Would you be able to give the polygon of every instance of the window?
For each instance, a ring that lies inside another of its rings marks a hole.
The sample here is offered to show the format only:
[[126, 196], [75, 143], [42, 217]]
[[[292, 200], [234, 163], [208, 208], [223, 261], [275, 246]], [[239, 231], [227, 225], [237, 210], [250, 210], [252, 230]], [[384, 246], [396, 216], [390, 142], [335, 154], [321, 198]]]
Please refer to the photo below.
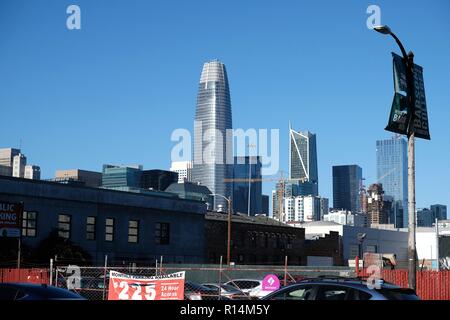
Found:
[[166, 245], [164, 244], [169, 244], [170, 240], [170, 225], [169, 223], [165, 223], [159, 222], [161, 223], [156, 223], [155, 230], [155, 243], [157, 244]]
[[62, 238], [68, 239], [70, 238], [71, 226], [71, 215], [61, 214], [58, 216], [58, 236]]
[[23, 212], [22, 225], [22, 236], [31, 237], [35, 237], [36, 235], [37, 212], [29, 212], [25, 211]]
[[105, 225], [105, 241], [113, 241], [114, 239], [114, 218], [106, 218]]
[[95, 240], [96, 238], [96, 234], [95, 230], [96, 224], [96, 218], [94, 217], [87, 217], [86, 222], [86, 239], [89, 240]]
[[293, 289], [287, 290], [278, 294], [271, 298], [271, 300], [306, 300], [310, 299], [310, 297], [313, 291], [313, 287], [311, 286], [302, 286], [300, 287], [294, 287]]
[[346, 298], [347, 292], [351, 289], [346, 287], [340, 286], [320, 286], [319, 289], [318, 296], [317, 294], [316, 300], [346, 300]]
[[138, 242], [139, 230], [139, 221], [137, 220], [129, 220], [128, 233], [128, 242], [131, 243], [136, 243]]

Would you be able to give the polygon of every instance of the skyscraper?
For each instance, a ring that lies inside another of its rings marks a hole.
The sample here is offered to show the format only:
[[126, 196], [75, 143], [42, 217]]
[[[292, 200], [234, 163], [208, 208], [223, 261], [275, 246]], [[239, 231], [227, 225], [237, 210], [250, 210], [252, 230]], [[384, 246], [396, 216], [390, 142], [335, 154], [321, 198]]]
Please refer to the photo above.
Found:
[[[213, 60], [204, 64], [200, 79], [197, 101], [194, 129], [194, 148], [193, 181], [200, 183], [205, 186], [214, 194], [219, 194], [229, 198], [232, 192], [232, 184], [223, 180], [232, 178], [233, 155], [232, 140], [227, 138], [227, 130], [232, 128], [232, 119], [230, 93], [226, 69], [224, 64], [217, 60]], [[215, 200], [214, 209], [223, 208], [227, 208], [227, 201], [221, 197], [215, 196]]]
[[290, 127], [289, 130], [290, 141], [289, 146], [289, 179], [299, 184], [299, 195], [309, 195], [318, 196], [318, 175], [317, 160], [316, 139], [316, 135], [309, 132], [297, 132]]
[[28, 179], [39, 180], [40, 180], [40, 176], [41, 172], [40, 171], [40, 167], [35, 165], [26, 165], [24, 171], [24, 178]]
[[172, 171], [178, 173], [178, 183], [191, 182], [192, 180], [192, 161], [175, 161], [171, 163], [170, 171]]
[[333, 166], [332, 170], [333, 182], [333, 209], [339, 209], [348, 210], [354, 213], [361, 212], [360, 196], [359, 193], [362, 183], [362, 168], [357, 165], [342, 165], [340, 166]]
[[381, 183], [386, 196], [391, 196], [393, 199], [393, 209], [402, 214], [402, 217], [395, 217], [397, 222], [396, 227], [408, 227], [408, 208], [407, 185], [407, 141], [398, 134], [390, 139], [376, 141], [376, 150], [377, 182]]
[[[252, 156], [251, 157], [247, 156], [243, 157], [239, 156], [234, 158], [233, 175], [233, 211], [250, 215], [261, 214], [262, 212], [262, 195], [261, 166], [262, 166], [260, 157]], [[254, 179], [257, 181], [248, 181], [248, 179]]]
[[13, 169], [12, 171], [13, 177], [18, 177], [23, 178], [25, 174], [25, 168], [27, 160], [26, 156], [21, 153], [18, 153], [20, 154], [14, 156], [13, 161]]

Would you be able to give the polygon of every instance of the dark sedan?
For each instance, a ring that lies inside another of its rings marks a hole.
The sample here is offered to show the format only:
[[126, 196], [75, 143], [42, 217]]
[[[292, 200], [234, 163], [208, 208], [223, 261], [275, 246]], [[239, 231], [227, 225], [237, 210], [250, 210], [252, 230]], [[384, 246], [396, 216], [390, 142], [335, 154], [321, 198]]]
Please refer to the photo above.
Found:
[[77, 294], [66, 289], [56, 287], [43, 284], [17, 283], [0, 283], [0, 300], [7, 300], [11, 301], [18, 300], [84, 300], [86, 299]]

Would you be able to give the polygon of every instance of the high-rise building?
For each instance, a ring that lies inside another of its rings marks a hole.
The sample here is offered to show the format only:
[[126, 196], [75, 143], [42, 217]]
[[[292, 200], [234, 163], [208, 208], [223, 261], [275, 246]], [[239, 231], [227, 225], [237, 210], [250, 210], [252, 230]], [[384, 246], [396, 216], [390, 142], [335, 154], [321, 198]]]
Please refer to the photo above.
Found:
[[435, 220], [433, 219], [433, 215], [431, 210], [427, 208], [423, 208], [421, 209], [417, 209], [417, 226], [420, 227], [432, 227]]
[[14, 156], [13, 161], [13, 169], [12, 171], [13, 177], [18, 177], [23, 178], [25, 173], [25, 168], [27, 159], [23, 154], [19, 153], [19, 154]]
[[175, 161], [171, 163], [170, 171], [172, 171], [178, 173], [178, 183], [189, 182], [193, 181], [192, 180], [192, 168], [193, 164], [192, 161]]
[[[299, 195], [299, 187], [297, 183], [283, 183], [277, 182], [275, 188], [277, 189], [272, 191], [272, 215], [274, 219], [281, 220], [281, 216], [279, 212], [283, 212], [283, 209], [280, 210], [280, 204], [278, 200], [278, 199], [282, 193], [282, 197], [281, 204], [283, 207], [285, 203], [284, 200], [286, 198], [294, 197]], [[284, 190], [283, 188], [284, 185]]]
[[367, 212], [370, 224], [388, 224], [391, 210], [391, 201], [385, 201], [384, 196], [384, 192], [381, 184], [377, 183], [379, 184], [374, 184], [370, 185], [368, 189], [367, 206]]
[[172, 183], [178, 183], [178, 173], [171, 171], [155, 169], [156, 170], [146, 170], [142, 171], [141, 176], [140, 188], [146, 189], [150, 189], [158, 191], [163, 191], [167, 189]]
[[102, 186], [102, 173], [78, 169], [70, 169], [68, 170], [56, 170], [55, 177], [54, 181], [59, 182], [68, 182], [72, 181], [76, 182], [80, 182], [88, 187], [94, 187], [94, 188]]
[[[444, 220], [448, 219], [447, 218], [447, 206], [445, 205], [436, 204], [430, 206], [430, 210], [432, 211], [432, 215], [433, 219]], [[433, 221], [434, 223], [434, 220]]]
[[328, 214], [329, 212], [329, 200], [328, 198], [324, 198], [320, 197], [320, 220], [323, 220], [324, 215]]
[[265, 215], [269, 216], [269, 197], [270, 196], [262, 194], [262, 205], [261, 214], [265, 214]]
[[239, 156], [234, 158], [233, 175], [233, 211], [250, 215], [261, 214], [262, 212], [262, 197], [261, 166], [262, 166], [260, 157], [252, 156], [251, 157], [247, 156], [243, 157]]
[[297, 132], [290, 127], [289, 130], [290, 141], [289, 146], [289, 179], [298, 183], [300, 195], [307, 195], [318, 196], [318, 173], [317, 158], [316, 139], [316, 135], [309, 132]]
[[[214, 194], [219, 194], [228, 198], [232, 193], [232, 183], [225, 183], [225, 179], [231, 179], [233, 174], [232, 168], [233, 162], [233, 155], [232, 140], [227, 135], [227, 131], [232, 128], [232, 118], [230, 93], [226, 69], [224, 64], [217, 60], [213, 60], [204, 64], [200, 79], [197, 101], [194, 128], [194, 146], [193, 181], [200, 183], [205, 186]], [[214, 209], [223, 208], [227, 208], [227, 201], [221, 197], [215, 196], [215, 200]]]
[[333, 208], [336, 209], [348, 210], [354, 213], [358, 213], [361, 211], [360, 198], [359, 192], [362, 184], [362, 168], [357, 165], [342, 165], [340, 166], [333, 166], [332, 170], [333, 182]]
[[0, 166], [13, 167], [13, 162], [14, 156], [19, 155], [21, 151], [19, 150], [21, 149], [7, 148], [3, 148], [1, 149], [0, 150]]
[[25, 168], [24, 174], [24, 178], [28, 179], [39, 180], [41, 175], [40, 167], [35, 165], [26, 165]]
[[305, 222], [316, 221], [320, 220], [320, 198], [312, 196], [297, 196], [293, 197], [286, 197], [284, 200], [284, 208], [285, 212], [283, 216], [283, 222]]
[[398, 134], [390, 139], [376, 141], [376, 155], [377, 177], [377, 182], [382, 184], [386, 196], [393, 196], [393, 207], [396, 211], [395, 216], [400, 212], [404, 215], [399, 219], [396, 217], [397, 222], [396, 227], [408, 227], [408, 211], [407, 182], [407, 143], [405, 139]]
[[104, 165], [102, 175], [102, 188], [106, 188], [122, 190], [126, 191], [132, 189], [140, 189], [141, 185], [142, 166], [140, 165], [127, 166], [115, 165]]

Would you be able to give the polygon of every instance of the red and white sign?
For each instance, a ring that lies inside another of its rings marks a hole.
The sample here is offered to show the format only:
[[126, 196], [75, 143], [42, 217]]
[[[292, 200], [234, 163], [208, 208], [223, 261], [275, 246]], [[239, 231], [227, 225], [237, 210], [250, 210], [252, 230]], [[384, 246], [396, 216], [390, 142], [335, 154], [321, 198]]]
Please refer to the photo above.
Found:
[[184, 293], [185, 273], [184, 271], [166, 275], [148, 277], [123, 274], [115, 271], [110, 271], [109, 287], [108, 296], [108, 300], [184, 300]]

